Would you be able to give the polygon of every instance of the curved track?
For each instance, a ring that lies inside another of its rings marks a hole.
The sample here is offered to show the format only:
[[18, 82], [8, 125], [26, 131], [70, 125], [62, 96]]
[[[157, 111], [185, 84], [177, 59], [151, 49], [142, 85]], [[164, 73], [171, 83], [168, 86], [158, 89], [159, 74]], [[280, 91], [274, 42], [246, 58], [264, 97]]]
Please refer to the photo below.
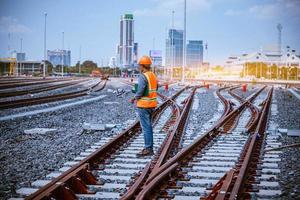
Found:
[[138, 121], [114, 138], [107, 138], [82, 154], [78, 162], [70, 164], [63, 173], [39, 189], [34, 189], [34, 193], [25, 199], [95, 199], [137, 199], [141, 200], [148, 199], [237, 199], [249, 199], [248, 187], [252, 184], [250, 177], [254, 177], [253, 168], [258, 166], [259, 161], [257, 157], [264, 140], [264, 132], [268, 117], [273, 88], [269, 89], [267, 95], [262, 95], [266, 89], [266, 85], [257, 90], [246, 99], [234, 92], [237, 87], [227, 87], [217, 90], [216, 94], [224, 105], [223, 113], [218, 120], [207, 132], [202, 134], [191, 143], [183, 149], [179, 148], [189, 116], [196, 88], [185, 87], [170, 98], [158, 94], [164, 101], [155, 111], [153, 115], [154, 133], [154, 155], [140, 158], [134, 155], [143, 148], [143, 137], [141, 133], [141, 128]]
[[[149, 199], [164, 198], [169, 199], [173, 198], [178, 199], [198, 199], [202, 196], [206, 196], [210, 190], [210, 189], [226, 172], [228, 170], [233, 167], [241, 152], [248, 137], [247, 134], [250, 130], [246, 128], [248, 124], [250, 126], [255, 123], [256, 114], [251, 114], [247, 108], [255, 98], [264, 88], [255, 93], [227, 115], [223, 114], [219, 121], [206, 133], [197, 139], [191, 144], [177, 154], [160, 167], [158, 171], [148, 178], [141, 190], [136, 196], [135, 199]], [[226, 102], [229, 104], [224, 110], [225, 114], [230, 107], [230, 103]], [[242, 135], [240, 131], [244, 132]]]
[[[174, 133], [183, 113], [173, 101], [186, 89], [182, 89], [172, 97], [167, 99], [156, 109], [153, 115], [154, 125], [154, 135], [155, 145], [154, 147], [155, 155], [151, 157], [136, 158], [135, 154], [143, 148], [143, 141], [139, 122], [135, 122], [132, 126], [114, 138], [109, 138], [101, 144], [99, 143], [100, 146], [92, 152], [87, 152], [89, 155], [72, 167], [30, 196], [26, 199], [43, 199], [52, 198], [56, 199], [99, 198], [114, 198], [124, 192], [126, 184], [130, 184], [131, 178], [136, 176], [143, 168], [148, 161], [148, 166], [152, 165], [152, 161], [159, 160], [159, 155], [162, 155], [165, 150], [166, 144]], [[115, 196], [106, 196], [109, 189], [109, 195], [117, 195]], [[193, 92], [189, 97], [192, 101]]]

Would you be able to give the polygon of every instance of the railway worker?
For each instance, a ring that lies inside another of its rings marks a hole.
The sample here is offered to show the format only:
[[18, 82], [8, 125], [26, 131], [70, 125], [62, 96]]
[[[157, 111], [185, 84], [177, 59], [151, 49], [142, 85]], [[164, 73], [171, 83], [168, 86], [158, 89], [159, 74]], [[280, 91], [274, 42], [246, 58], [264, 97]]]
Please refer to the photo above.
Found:
[[157, 94], [158, 82], [155, 74], [151, 70], [151, 66], [152, 62], [149, 56], [143, 56], [139, 61], [139, 65], [140, 75], [138, 79], [138, 84], [136, 92], [135, 97], [131, 99], [131, 103], [135, 103], [142, 130], [144, 137], [144, 141], [145, 145], [143, 150], [137, 154], [138, 157], [145, 156], [153, 154], [153, 137], [152, 118], [152, 114], [154, 110], [157, 105]]

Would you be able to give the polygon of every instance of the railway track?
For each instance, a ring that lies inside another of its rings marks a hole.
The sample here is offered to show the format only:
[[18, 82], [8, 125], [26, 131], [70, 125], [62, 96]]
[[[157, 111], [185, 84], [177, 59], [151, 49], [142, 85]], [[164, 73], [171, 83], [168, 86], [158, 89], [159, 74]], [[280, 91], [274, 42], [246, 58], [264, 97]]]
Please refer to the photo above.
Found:
[[97, 92], [103, 89], [106, 85], [106, 80], [104, 81], [100, 81], [95, 84], [89, 88], [78, 91], [66, 93], [58, 94], [47, 96], [33, 98], [14, 100], [16, 101], [9, 101], [1, 102], [0, 106], [0, 110], [7, 109], [15, 108], [40, 104], [48, 103], [63, 100], [70, 99], [87, 95], [91, 93], [92, 92]]
[[[257, 123], [256, 117], [251, 111], [249, 107], [251, 103], [260, 93], [264, 87], [251, 96], [232, 111], [226, 114], [232, 105], [227, 101], [228, 105], [219, 121], [209, 130], [196, 139], [195, 141], [164, 163], [157, 171], [147, 178], [144, 184], [136, 194], [135, 199], [198, 199], [207, 196], [213, 187], [226, 172], [233, 167], [239, 158], [244, 147], [249, 137], [250, 128], [253, 124]], [[251, 121], [251, 126], [248, 122]]]
[[[139, 123], [135, 122], [132, 126], [114, 138], [109, 138], [98, 143], [82, 154], [88, 157], [78, 158], [82, 160], [40, 189], [25, 199], [44, 199], [48, 198], [59, 199], [78, 199], [97, 198], [104, 199], [119, 198], [121, 193], [125, 193], [127, 185], [131, 183], [131, 178], [137, 178], [138, 173], [146, 166], [150, 166], [150, 160], [157, 160], [159, 156], [165, 151], [166, 144], [170, 139], [179, 123], [183, 123], [180, 119], [184, 115], [174, 100], [184, 91], [184, 88], [170, 98], [163, 102], [156, 110], [153, 115], [154, 127], [154, 155], [148, 157], [136, 158], [136, 153], [140, 151], [143, 147], [143, 140]], [[190, 95], [186, 105], [191, 104], [193, 92]], [[19, 192], [22, 193], [22, 187]]]
[[12, 97], [16, 96], [32, 94], [38, 93], [46, 91], [53, 90], [61, 88], [70, 86], [75, 85], [83, 82], [87, 80], [76, 80], [74, 81], [69, 82], [65, 83], [62, 83], [54, 85], [44, 86], [36, 88], [30, 89], [26, 89], [19, 91], [18, 91], [0, 92], [0, 98]]
[[30, 81], [12, 82], [1, 83], [0, 85], [0, 89], [7, 89], [21, 87], [27, 86], [38, 85], [42, 84], [51, 83], [55, 82], [60, 81], [60, 82], [67, 81], [71, 80], [71, 78], [65, 78], [63, 79], [45, 79], [47, 80], [39, 79]]
[[[224, 105], [223, 113], [218, 115], [219, 119], [211, 128], [204, 133], [199, 134], [197, 138], [187, 144], [182, 149], [181, 145], [195, 92], [197, 88], [184, 88], [170, 98], [160, 95], [164, 101], [156, 110], [153, 117], [154, 129], [154, 155], [137, 159], [136, 155], [143, 147], [143, 138], [138, 121], [115, 138], [108, 138], [97, 143], [72, 162], [67, 163], [62, 169], [63, 173], [52, 175], [53, 180], [40, 180], [32, 185], [40, 188], [29, 188], [31, 194], [25, 199], [141, 199], [201, 199], [239, 199], [249, 199], [249, 188], [253, 190], [253, 178], [256, 174], [253, 168], [258, 169], [261, 157], [257, 156], [263, 147], [264, 135], [273, 88], [266, 91], [266, 85], [256, 91], [246, 99], [233, 92], [235, 88], [227, 87], [219, 89], [216, 94]], [[18, 192], [22, 194], [22, 187]]]

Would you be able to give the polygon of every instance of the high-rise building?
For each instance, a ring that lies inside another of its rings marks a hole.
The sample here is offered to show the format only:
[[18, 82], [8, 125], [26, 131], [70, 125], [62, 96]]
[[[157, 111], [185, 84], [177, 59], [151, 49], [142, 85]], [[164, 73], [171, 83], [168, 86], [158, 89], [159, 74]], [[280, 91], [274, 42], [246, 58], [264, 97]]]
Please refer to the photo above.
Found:
[[171, 29], [169, 29], [168, 34], [166, 41], [166, 58], [165, 63], [166, 67], [167, 67], [176, 66], [174, 67], [182, 66], [183, 56], [183, 30]]
[[14, 51], [11, 52], [11, 58], [14, 58], [18, 61], [25, 61], [25, 53], [21, 53], [14, 50]]
[[203, 62], [203, 41], [199, 40], [189, 40], [187, 46], [187, 50], [186, 57], [187, 61], [186, 63], [187, 67], [192, 68], [197, 68], [201, 66]]
[[152, 59], [152, 65], [159, 68], [162, 67], [162, 51], [160, 50], [150, 50], [149, 54], [151, 59]]
[[121, 15], [120, 24], [120, 41], [118, 47], [118, 57], [119, 65], [123, 67], [126, 67], [133, 66], [133, 59], [134, 39], [134, 24], [133, 15], [131, 14], [126, 14], [122, 16]]
[[71, 64], [71, 51], [69, 50], [53, 50], [55, 51], [48, 50], [47, 53], [47, 60], [53, 64], [54, 66], [59, 65], [61, 65], [62, 61], [62, 57], [63, 59], [63, 65], [66, 66], [70, 66]]

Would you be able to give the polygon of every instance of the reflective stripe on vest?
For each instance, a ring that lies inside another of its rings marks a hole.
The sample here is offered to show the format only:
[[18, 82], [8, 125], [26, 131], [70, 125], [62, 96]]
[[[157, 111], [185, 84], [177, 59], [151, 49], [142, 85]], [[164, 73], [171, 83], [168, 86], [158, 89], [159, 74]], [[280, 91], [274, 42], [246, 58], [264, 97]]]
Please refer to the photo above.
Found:
[[142, 108], [153, 108], [157, 106], [157, 81], [156, 77], [154, 73], [150, 71], [146, 72], [144, 74], [145, 78], [146, 77], [148, 84], [148, 92], [149, 90], [148, 96], [144, 96], [137, 100], [137, 107]]

